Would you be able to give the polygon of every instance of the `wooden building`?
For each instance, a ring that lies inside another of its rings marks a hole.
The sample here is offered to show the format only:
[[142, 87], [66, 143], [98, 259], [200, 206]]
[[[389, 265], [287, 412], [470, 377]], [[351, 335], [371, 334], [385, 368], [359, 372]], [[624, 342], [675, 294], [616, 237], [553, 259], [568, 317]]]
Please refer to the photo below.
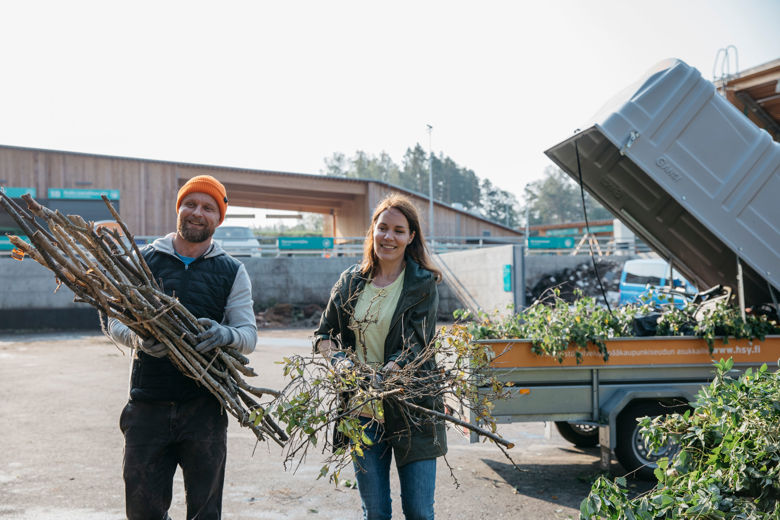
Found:
[[715, 81], [715, 86], [726, 98], [730, 102], [757, 125], [770, 133], [775, 141], [780, 142], [780, 58], [767, 63], [742, 71], [723, 79]]
[[[317, 213], [325, 215], [325, 236], [344, 237], [358, 237], [364, 234], [374, 207], [387, 194], [394, 191], [408, 195], [419, 208], [423, 230], [427, 233], [428, 200], [425, 196], [383, 182], [375, 181], [204, 165], [5, 146], [0, 146], [0, 186], [12, 188], [32, 188], [40, 200], [87, 197], [109, 190], [115, 190], [121, 215], [133, 233], [140, 236], [161, 235], [176, 229], [176, 192], [188, 179], [201, 174], [213, 175], [226, 185], [230, 205], [247, 207]], [[521, 237], [521, 232], [437, 201], [434, 205], [435, 237]]]

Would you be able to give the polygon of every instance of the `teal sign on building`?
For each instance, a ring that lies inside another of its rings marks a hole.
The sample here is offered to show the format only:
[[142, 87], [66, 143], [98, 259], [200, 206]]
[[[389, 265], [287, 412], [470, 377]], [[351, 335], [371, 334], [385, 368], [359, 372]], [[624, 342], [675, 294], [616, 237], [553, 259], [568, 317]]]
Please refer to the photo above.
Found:
[[528, 237], [528, 249], [570, 249], [575, 247], [576, 243], [576, 239], [573, 237]]
[[503, 268], [503, 290], [506, 292], [512, 292], [512, 265], [506, 264]]
[[23, 187], [0, 187], [0, 191], [1, 191], [11, 198], [21, 198], [22, 195], [26, 194], [30, 194], [34, 199], [37, 195], [37, 192], [35, 188]]
[[50, 188], [48, 191], [48, 199], [55, 199], [82, 200], [100, 200], [102, 195], [104, 195], [110, 200], [120, 200], [119, 190], [80, 189], [66, 189]]
[[333, 249], [333, 238], [327, 237], [278, 237], [278, 248], [281, 250], [312, 250]]

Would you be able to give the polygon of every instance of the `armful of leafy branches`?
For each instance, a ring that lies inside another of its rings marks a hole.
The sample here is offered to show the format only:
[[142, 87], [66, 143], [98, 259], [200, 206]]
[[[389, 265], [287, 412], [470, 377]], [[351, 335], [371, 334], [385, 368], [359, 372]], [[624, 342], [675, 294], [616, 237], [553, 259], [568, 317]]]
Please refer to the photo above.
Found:
[[[457, 327], [442, 330], [417, 356], [410, 356], [402, 368], [382, 373], [379, 379], [375, 369], [350, 354], [353, 365], [349, 370], [338, 370], [325, 358], [318, 355], [289, 357], [280, 362], [289, 383], [270, 408], [289, 436], [285, 450], [285, 466], [297, 467], [313, 447], [326, 456], [320, 475], [338, 483], [341, 470], [371, 444], [364, 432], [367, 425], [360, 422], [359, 415], [369, 406], [373, 412], [374, 420], [384, 420], [384, 407], [392, 402], [401, 413], [409, 429], [417, 428], [426, 422], [442, 422], [470, 430], [495, 443], [504, 452], [514, 446], [496, 433], [496, 424], [490, 413], [492, 401], [507, 396], [502, 383], [495, 379], [481, 379], [480, 384], [489, 388], [489, 392], [477, 392], [476, 379], [491, 358], [493, 351], [470, 341], [465, 329]], [[441, 402], [445, 404], [443, 411], [420, 406], [419, 402]], [[478, 424], [471, 424], [468, 419], [469, 412], [478, 419]], [[332, 438], [328, 435], [332, 429], [335, 434]]]

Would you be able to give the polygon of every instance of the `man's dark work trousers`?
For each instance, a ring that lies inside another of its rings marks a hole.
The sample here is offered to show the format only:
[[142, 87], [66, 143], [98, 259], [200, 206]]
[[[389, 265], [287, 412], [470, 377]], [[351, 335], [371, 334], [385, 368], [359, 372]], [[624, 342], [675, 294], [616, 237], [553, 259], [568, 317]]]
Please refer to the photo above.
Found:
[[129, 401], [123, 410], [120, 419], [120, 428], [125, 436], [125, 448], [123, 470], [126, 498], [126, 515], [129, 520], [165, 520], [171, 503], [173, 478], [177, 465], [182, 467], [187, 503], [187, 519], [192, 520], [220, 520], [226, 453], [227, 416], [213, 396], [206, 396], [183, 402], [153, 402]]

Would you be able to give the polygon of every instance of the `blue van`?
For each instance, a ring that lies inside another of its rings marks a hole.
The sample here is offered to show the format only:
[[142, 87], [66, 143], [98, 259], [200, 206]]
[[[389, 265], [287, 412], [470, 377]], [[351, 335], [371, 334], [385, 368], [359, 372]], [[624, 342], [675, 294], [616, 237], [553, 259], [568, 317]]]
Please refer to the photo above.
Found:
[[682, 308], [690, 298], [697, 293], [697, 289], [677, 271], [673, 269], [672, 288], [669, 292], [669, 285], [670, 264], [664, 260], [659, 258], [652, 259], [635, 259], [626, 261], [621, 274], [619, 286], [619, 304], [636, 303], [644, 296], [653, 291], [652, 302], [657, 303], [670, 303], [670, 299], [674, 301], [674, 305]]

